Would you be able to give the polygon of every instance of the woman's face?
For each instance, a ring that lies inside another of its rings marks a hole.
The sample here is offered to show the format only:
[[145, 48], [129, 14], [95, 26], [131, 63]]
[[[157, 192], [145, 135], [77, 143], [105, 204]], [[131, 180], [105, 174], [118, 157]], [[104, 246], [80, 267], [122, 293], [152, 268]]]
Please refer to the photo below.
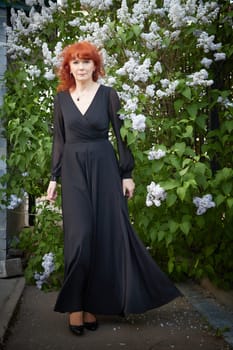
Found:
[[69, 64], [70, 64], [70, 71], [72, 75], [73, 75], [76, 82], [80, 81], [84, 81], [93, 80], [93, 73], [95, 70], [95, 65], [93, 60], [89, 59], [82, 59], [76, 58], [78, 59], [71, 60]]

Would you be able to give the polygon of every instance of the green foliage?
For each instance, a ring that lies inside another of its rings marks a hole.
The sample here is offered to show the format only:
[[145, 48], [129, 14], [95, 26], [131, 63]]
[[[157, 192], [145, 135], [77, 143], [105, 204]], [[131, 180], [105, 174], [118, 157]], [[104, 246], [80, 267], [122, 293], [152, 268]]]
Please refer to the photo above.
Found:
[[[126, 20], [118, 20], [117, 11], [121, 5], [121, 1], [114, 1], [112, 7], [105, 11], [89, 6], [83, 8], [78, 1], [68, 1], [68, 5], [52, 14], [52, 19], [39, 26], [27, 35], [21, 30], [15, 29], [19, 44], [31, 49], [31, 54], [22, 53], [20, 57], [12, 60], [5, 78], [7, 88], [2, 113], [9, 145], [8, 164], [8, 174], [2, 180], [8, 184], [7, 189], [9, 193], [21, 193], [22, 189], [36, 196], [41, 196], [46, 189], [49, 176], [51, 145], [52, 102], [57, 79], [49, 80], [45, 77], [46, 70], [51, 68], [51, 62], [47, 62], [42, 52], [42, 44], [46, 43], [53, 54], [58, 43], [64, 46], [80, 39], [90, 39], [106, 49], [108, 59], [106, 67], [107, 77], [115, 77], [114, 86], [121, 94], [125, 94], [125, 83], [138, 99], [135, 114], [146, 115], [146, 127], [144, 131], [133, 130], [131, 114], [123, 102], [121, 111], [126, 117], [121, 132], [122, 136], [126, 137], [135, 157], [136, 167], [134, 173], [136, 191], [134, 199], [129, 202], [130, 210], [135, 228], [158, 262], [174, 279], [182, 279], [189, 277], [198, 279], [207, 276], [216, 283], [226, 288], [233, 287], [233, 263], [232, 256], [233, 236], [232, 232], [233, 220], [233, 166], [233, 126], [232, 111], [232, 77], [232, 4], [219, 2], [220, 12], [214, 21], [191, 21], [178, 27], [177, 34], [168, 15], [151, 14], [145, 15], [141, 21], [133, 24]], [[30, 280], [41, 262], [42, 254], [49, 252], [45, 248], [53, 233], [54, 228], [49, 219], [51, 212], [46, 210], [38, 219], [44, 221], [39, 230], [38, 224], [32, 234], [34, 243], [27, 246], [26, 231], [22, 235], [23, 245], [30, 254], [29, 266], [27, 272]], [[139, 66], [146, 59], [150, 60], [150, 74], [147, 81], [139, 80], [126, 74], [117, 74], [117, 70], [122, 67], [129, 59], [127, 52], [131, 52], [131, 57], [137, 57]], [[197, 46], [198, 32], [205, 32], [215, 36], [214, 43], [222, 43], [221, 51], [227, 55], [225, 60], [215, 61], [211, 49], [207, 52]], [[146, 187], [152, 181], [161, 185], [167, 192], [166, 200], [158, 207], [146, 207]], [[208, 72], [208, 79], [214, 79], [214, 84], [210, 86], [199, 84], [192, 86], [190, 75], [201, 70], [203, 56], [213, 60]], [[206, 194], [211, 194], [216, 206], [207, 210], [203, 215], [196, 215], [196, 208], [192, 201], [195, 196], [201, 197]], [[163, 78], [178, 84], [172, 93], [160, 97], [155, 94], [152, 98], [146, 91], [148, 85], [154, 85], [157, 92], [164, 89], [161, 82]], [[150, 47], [142, 34], [150, 33], [150, 27], [155, 22], [158, 27], [153, 43], [160, 42], [156, 47]], [[148, 160], [148, 154], [152, 147], [156, 150], [161, 149], [166, 152], [165, 157], [157, 160]], [[27, 70], [31, 65], [37, 66], [41, 73], [38, 77], [31, 77]], [[133, 7], [136, 1], [127, 1], [129, 18], [134, 16]], [[162, 70], [156, 73], [153, 68], [157, 62], [161, 62]], [[72, 26], [71, 22], [78, 19], [78, 24]], [[38, 231], [42, 235], [39, 243], [37, 235]], [[57, 260], [61, 262], [60, 249]], [[141, 14], [147, 13], [147, 9], [142, 9]], [[29, 176], [21, 177], [25, 171]], [[158, 8], [163, 3], [157, 1]], [[57, 241], [57, 250], [61, 241]]]
[[51, 208], [46, 203], [37, 207], [38, 213], [36, 217], [34, 228], [26, 228], [21, 231], [19, 238], [20, 238], [18, 247], [25, 253], [26, 262], [25, 277], [28, 283], [35, 283], [35, 279], [34, 276], [36, 272], [41, 273], [44, 271], [41, 265], [43, 256], [51, 252], [55, 255], [55, 269], [43, 285], [43, 289], [46, 290], [53, 288], [60, 288], [63, 278], [63, 241], [62, 218], [58, 208]]

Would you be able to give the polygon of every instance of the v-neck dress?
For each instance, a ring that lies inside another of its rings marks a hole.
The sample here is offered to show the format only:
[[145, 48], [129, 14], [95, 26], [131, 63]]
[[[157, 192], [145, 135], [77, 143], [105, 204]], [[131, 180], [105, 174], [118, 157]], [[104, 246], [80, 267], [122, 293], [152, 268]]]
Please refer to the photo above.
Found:
[[[106, 86], [100, 85], [87, 111], [83, 115], [79, 110], [68, 91], [59, 92], [55, 97], [54, 110], [54, 132], [52, 158], [52, 180], [61, 177], [63, 222], [64, 230], [64, 258], [65, 262], [64, 281], [55, 305], [55, 311], [61, 312], [88, 311], [95, 314], [119, 314], [142, 313], [149, 309], [158, 307], [181, 295], [175, 286], [159, 268], [137, 236], [131, 225], [127, 208], [127, 203], [122, 190], [122, 178], [130, 178], [134, 165], [133, 157], [125, 142], [121, 139], [120, 130], [122, 123], [117, 113], [120, 107], [118, 95], [114, 89]], [[110, 122], [112, 126], [117, 140], [118, 156], [108, 138]]]

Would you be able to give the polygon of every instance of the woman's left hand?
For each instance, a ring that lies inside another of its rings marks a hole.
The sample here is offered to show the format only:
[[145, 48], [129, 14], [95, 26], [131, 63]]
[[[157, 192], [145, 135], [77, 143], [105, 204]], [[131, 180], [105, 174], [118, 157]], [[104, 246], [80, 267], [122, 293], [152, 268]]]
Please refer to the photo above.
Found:
[[131, 198], [133, 197], [135, 186], [135, 184], [132, 178], [126, 178], [128, 179], [124, 179], [122, 180], [123, 192], [124, 196], [125, 196], [130, 199]]

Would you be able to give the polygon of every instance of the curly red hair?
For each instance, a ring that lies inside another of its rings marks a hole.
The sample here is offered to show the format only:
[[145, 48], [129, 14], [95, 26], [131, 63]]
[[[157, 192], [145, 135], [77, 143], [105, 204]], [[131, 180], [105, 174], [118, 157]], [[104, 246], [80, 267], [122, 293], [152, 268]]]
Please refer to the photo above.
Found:
[[59, 83], [57, 89], [59, 91], [71, 90], [75, 88], [75, 82], [74, 78], [70, 73], [70, 64], [69, 66], [70, 61], [77, 58], [82, 59], [88, 59], [93, 60], [96, 69], [93, 74], [93, 81], [97, 81], [100, 76], [104, 76], [104, 72], [102, 56], [100, 52], [96, 46], [86, 41], [82, 41], [69, 45], [65, 48], [61, 54], [62, 61], [57, 73], [59, 79]]

